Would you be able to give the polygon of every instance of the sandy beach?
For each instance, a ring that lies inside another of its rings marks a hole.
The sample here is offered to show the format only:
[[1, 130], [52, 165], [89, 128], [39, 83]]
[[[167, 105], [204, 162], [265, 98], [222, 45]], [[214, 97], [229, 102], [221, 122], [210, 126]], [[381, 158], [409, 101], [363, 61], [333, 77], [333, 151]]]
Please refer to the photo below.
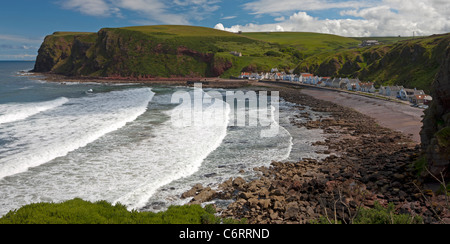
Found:
[[406, 104], [393, 102], [359, 95], [321, 89], [312, 89], [308, 88], [300, 91], [303, 93], [322, 100], [332, 102], [339, 105], [354, 109], [359, 112], [375, 119], [379, 125], [394, 130], [399, 131], [408, 136], [410, 136], [413, 141], [420, 143], [420, 133], [422, 125], [422, 117], [424, 114], [424, 110], [419, 108], [412, 107]]

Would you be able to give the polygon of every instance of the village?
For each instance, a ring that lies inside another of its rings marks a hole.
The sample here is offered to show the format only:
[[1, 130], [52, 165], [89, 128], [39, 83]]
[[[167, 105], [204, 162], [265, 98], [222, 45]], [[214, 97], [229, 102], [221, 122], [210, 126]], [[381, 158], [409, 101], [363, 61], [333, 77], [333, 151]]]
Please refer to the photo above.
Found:
[[362, 82], [358, 79], [323, 77], [308, 73], [294, 74], [287, 74], [284, 72], [279, 72], [277, 68], [273, 68], [270, 73], [256, 73], [242, 72], [238, 78], [241, 79], [257, 80], [262, 81], [280, 81], [297, 83], [310, 86], [331, 89], [338, 89], [353, 92], [357, 92], [375, 95], [381, 98], [394, 99], [408, 103], [412, 106], [424, 109], [428, 108], [429, 103], [432, 101], [432, 97], [428, 95], [422, 90], [406, 88], [402, 86], [381, 86], [380, 88], [376, 88], [374, 83], [370, 82]]

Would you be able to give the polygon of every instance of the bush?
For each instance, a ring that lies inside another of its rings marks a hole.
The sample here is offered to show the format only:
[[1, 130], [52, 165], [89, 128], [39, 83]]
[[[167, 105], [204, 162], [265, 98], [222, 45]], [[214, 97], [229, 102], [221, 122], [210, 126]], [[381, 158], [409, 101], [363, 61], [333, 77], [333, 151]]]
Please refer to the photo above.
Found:
[[377, 202], [375, 202], [374, 208], [370, 209], [361, 209], [358, 215], [354, 220], [354, 224], [418, 224], [423, 223], [422, 217], [417, 216], [413, 217], [407, 214], [395, 214], [395, 206], [391, 203], [385, 208]]
[[280, 57], [283, 55], [279, 52], [270, 50], [271, 51], [266, 52], [265, 55], [268, 56], [276, 57]]
[[240, 223], [242, 222], [231, 220], [223, 220], [215, 215], [215, 209], [211, 206], [207, 206], [205, 209], [198, 205], [174, 206], [169, 207], [167, 211], [159, 213], [128, 211], [124, 205], [120, 204], [113, 205], [105, 201], [100, 201], [93, 203], [78, 199], [74, 199], [61, 203], [39, 203], [31, 204], [10, 212], [0, 219], [0, 224], [216, 224], [224, 222], [229, 222]]

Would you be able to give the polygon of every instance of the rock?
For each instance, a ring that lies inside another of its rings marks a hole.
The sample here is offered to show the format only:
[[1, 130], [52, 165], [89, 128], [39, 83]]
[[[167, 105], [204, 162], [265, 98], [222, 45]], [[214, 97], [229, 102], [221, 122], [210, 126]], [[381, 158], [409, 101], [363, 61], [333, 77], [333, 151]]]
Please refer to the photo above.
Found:
[[278, 212], [274, 212], [269, 215], [272, 220], [278, 220], [279, 218]]
[[198, 192], [202, 190], [203, 188], [204, 187], [200, 184], [196, 184], [192, 189], [182, 194], [181, 198], [184, 199], [191, 197], [193, 197], [198, 194]]
[[269, 199], [261, 199], [258, 204], [260, 204], [258, 205], [262, 207], [261, 208], [265, 209], [269, 209], [269, 208], [271, 205], [271, 200]]
[[256, 198], [252, 198], [247, 201], [250, 207], [255, 208], [258, 206], [259, 202], [260, 201]]
[[209, 187], [203, 189], [198, 195], [194, 196], [193, 203], [202, 203], [207, 202], [212, 200], [217, 193], [217, 192], [213, 190]]
[[296, 220], [298, 216], [299, 210], [299, 206], [297, 202], [292, 202], [288, 204], [287, 204], [286, 208], [285, 217], [287, 219]]
[[247, 200], [254, 197], [254, 195], [252, 193], [248, 192], [241, 192], [239, 195], [240, 198]]
[[241, 190], [245, 189], [244, 188], [245, 183], [246, 185], [246, 181], [241, 177], [236, 178], [233, 182], [233, 186]]
[[283, 206], [282, 202], [278, 201], [275, 201], [273, 208], [275, 210], [280, 210], [280, 211], [284, 210], [284, 204]]
[[396, 179], [399, 180], [403, 180], [405, 177], [405, 175], [396, 173], [392, 176]]

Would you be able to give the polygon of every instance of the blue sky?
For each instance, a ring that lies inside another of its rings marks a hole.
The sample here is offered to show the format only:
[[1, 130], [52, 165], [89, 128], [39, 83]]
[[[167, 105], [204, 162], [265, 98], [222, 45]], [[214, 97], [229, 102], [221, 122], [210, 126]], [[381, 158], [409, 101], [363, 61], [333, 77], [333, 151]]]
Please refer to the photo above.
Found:
[[414, 32], [418, 35], [427, 35], [450, 32], [450, 1], [442, 0], [364, 0], [360, 1], [350, 0], [38, 0], [3, 1], [0, 11], [0, 60], [34, 60], [38, 49], [45, 36], [57, 31], [86, 31], [95, 32], [104, 27], [117, 27], [141, 25], [172, 24], [180, 24], [210, 27], [228, 31], [309, 31], [336, 34], [346, 36], [385, 36], [410, 35]]

